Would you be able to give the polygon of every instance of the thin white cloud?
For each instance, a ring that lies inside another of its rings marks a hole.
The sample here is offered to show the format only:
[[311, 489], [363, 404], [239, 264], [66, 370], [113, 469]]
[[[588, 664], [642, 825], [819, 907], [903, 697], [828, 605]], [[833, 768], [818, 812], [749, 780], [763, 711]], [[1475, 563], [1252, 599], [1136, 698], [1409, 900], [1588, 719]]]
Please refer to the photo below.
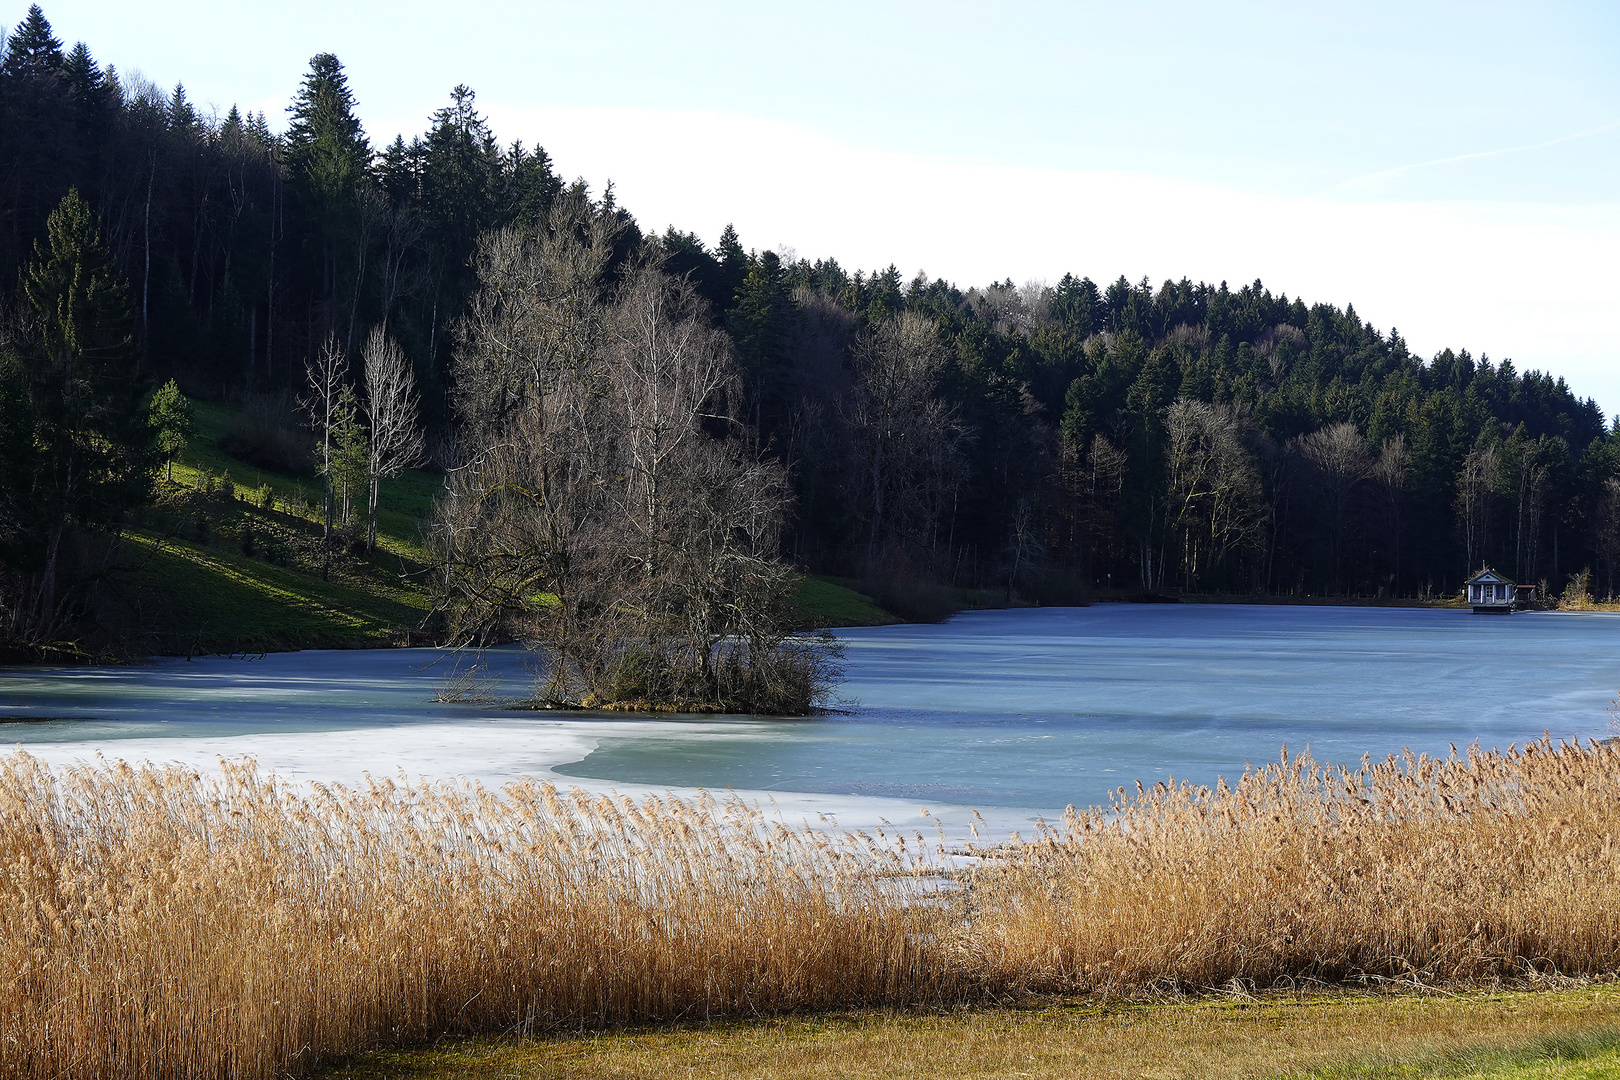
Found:
[[1389, 180], [1428, 168], [1464, 162], [1488, 159], [1544, 149], [1620, 130], [1620, 119], [1606, 124], [1534, 143], [1455, 155], [1394, 167], [1345, 180], [1329, 189], [1328, 194], [1378, 188]]

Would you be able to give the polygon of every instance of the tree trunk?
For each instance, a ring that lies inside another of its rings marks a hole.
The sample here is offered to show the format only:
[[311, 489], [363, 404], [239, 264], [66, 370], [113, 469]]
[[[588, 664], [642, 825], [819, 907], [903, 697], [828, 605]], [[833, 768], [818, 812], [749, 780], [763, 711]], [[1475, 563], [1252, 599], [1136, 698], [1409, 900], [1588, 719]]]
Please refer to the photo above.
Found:
[[368, 509], [367, 552], [375, 552], [377, 539], [377, 522], [380, 478], [374, 470], [370, 475]]

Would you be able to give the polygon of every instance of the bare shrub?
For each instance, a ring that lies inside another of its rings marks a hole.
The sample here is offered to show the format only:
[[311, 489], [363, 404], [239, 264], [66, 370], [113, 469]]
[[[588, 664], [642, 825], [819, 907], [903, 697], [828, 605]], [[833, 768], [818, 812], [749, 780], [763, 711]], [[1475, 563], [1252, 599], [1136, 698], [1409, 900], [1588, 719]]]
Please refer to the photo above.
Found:
[[497, 699], [495, 691], [499, 681], [489, 671], [487, 664], [480, 661], [469, 664], [454, 663], [450, 671], [442, 678], [438, 687], [431, 696], [431, 700], [440, 703], [493, 704]]

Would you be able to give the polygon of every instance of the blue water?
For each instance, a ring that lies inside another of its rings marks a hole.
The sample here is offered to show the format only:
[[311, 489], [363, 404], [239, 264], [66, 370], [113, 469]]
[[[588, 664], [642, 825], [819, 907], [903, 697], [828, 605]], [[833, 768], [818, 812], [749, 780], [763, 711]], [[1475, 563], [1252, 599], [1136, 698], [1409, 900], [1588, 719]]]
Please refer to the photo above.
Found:
[[848, 629], [848, 695], [861, 703], [851, 715], [688, 746], [676, 738], [614, 741], [566, 770], [570, 774], [628, 781], [714, 785], [927, 799], [979, 806], [1060, 806], [1099, 803], [1117, 786], [1174, 777], [1204, 783], [1277, 758], [1283, 745], [1343, 763], [1412, 749], [1433, 754], [1474, 743], [1503, 747], [1551, 733], [1555, 738], [1609, 735], [1607, 706], [1620, 687], [1620, 615], [1524, 612], [1507, 618], [1444, 610], [1239, 606], [1100, 605], [1089, 608], [965, 613], [944, 625]]
[[[1341, 763], [1403, 750], [1445, 753], [1449, 743], [1505, 747], [1550, 733], [1556, 738], [1611, 735], [1607, 706], [1620, 688], [1620, 615], [1524, 613], [1505, 618], [1456, 611], [1245, 606], [1101, 605], [1090, 608], [965, 613], [944, 625], [846, 629], [848, 711], [809, 720], [625, 718], [504, 712], [487, 706], [437, 704], [428, 700], [450, 664], [430, 649], [275, 654], [254, 660], [213, 658], [110, 669], [0, 669], [0, 744], [77, 745], [115, 755], [122, 740], [206, 738], [253, 753], [271, 736], [293, 736], [313, 746], [342, 732], [343, 751], [386, 761], [417, 732], [451, 748], [488, 762], [488, 775], [505, 775], [536, 741], [571, 734], [586, 747], [556, 769], [564, 775], [638, 785], [899, 797], [917, 802], [996, 807], [1048, 807], [1099, 803], [1118, 785], [1174, 778], [1206, 782], [1276, 758], [1283, 744]], [[499, 649], [488, 657], [500, 693], [523, 694], [531, 683], [520, 651]]]

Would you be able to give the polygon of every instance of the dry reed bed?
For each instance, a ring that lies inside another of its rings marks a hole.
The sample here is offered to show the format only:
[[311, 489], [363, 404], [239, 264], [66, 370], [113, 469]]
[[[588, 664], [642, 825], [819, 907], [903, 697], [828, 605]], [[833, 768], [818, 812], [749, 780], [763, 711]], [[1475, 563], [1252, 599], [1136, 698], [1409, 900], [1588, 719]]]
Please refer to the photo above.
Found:
[[764, 1012], [862, 1002], [909, 1002], [936, 997], [942, 964], [918, 942], [925, 914], [870, 869], [900, 861], [852, 838], [773, 828], [735, 804], [616, 801], [524, 783], [504, 791], [381, 783], [359, 790], [291, 786], [237, 763], [213, 778], [182, 769], [114, 767], [52, 772], [20, 753], [0, 762], [0, 1074], [30, 1076], [268, 1077], [377, 1044], [410, 1042], [444, 1032], [527, 1030], [537, 1026]]
[[52, 772], [23, 753], [0, 759], [0, 1075], [36, 1077], [266, 1077], [304, 1071], [321, 1059], [451, 1032], [500, 1031], [878, 1003], [928, 1004], [1020, 990], [1116, 990], [1370, 976], [1473, 981], [1553, 968], [1569, 974], [1620, 970], [1620, 750], [1539, 744], [1518, 752], [1393, 760], [1349, 773], [1296, 758], [1245, 775], [1233, 789], [1155, 788], [1104, 811], [1073, 814], [1031, 842], [997, 849], [955, 889], [934, 891], [927, 860], [886, 838], [781, 829], [735, 803], [607, 800], [526, 783], [503, 790], [380, 782], [358, 790], [290, 785], [236, 763], [216, 775], [119, 765]]
[[1070, 812], [1059, 825], [978, 875], [968, 968], [981, 978], [1036, 989], [1216, 988], [1237, 980], [1269, 987], [1291, 979], [1405, 979], [1430, 982], [1493, 980], [1553, 971], [1568, 975], [1615, 972], [1620, 961], [1620, 747], [1553, 745], [1546, 739], [1508, 752], [1455, 751], [1446, 759], [1407, 755], [1353, 770], [1319, 765], [1303, 754], [1245, 774], [1234, 788], [1155, 787], [1126, 800], [1122, 788], [1112, 811]]

